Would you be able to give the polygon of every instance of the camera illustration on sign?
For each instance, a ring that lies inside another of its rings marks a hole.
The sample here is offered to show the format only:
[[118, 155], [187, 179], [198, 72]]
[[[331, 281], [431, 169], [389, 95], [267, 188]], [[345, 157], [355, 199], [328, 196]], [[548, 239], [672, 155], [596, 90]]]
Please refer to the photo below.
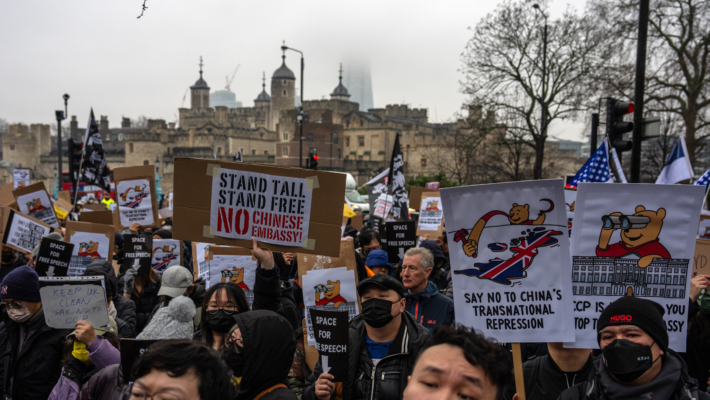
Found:
[[[659, 238], [663, 227], [663, 222], [667, 214], [665, 208], [659, 208], [655, 211], [646, 209], [644, 205], [637, 205], [633, 214], [625, 214], [620, 211], [601, 216], [601, 226], [598, 245], [595, 251], [595, 256], [574, 256], [572, 276], [574, 295], [589, 295], [610, 296], [631, 295], [652, 297], [681, 298], [685, 297], [686, 279], [690, 259], [674, 259], [669, 251], [661, 242]], [[612, 237], [618, 230], [620, 240], [612, 245]]]
[[140, 206], [141, 202], [149, 196], [149, 192], [146, 193], [147, 185], [140, 185], [130, 187], [124, 192], [119, 194], [119, 196], [122, 201], [121, 207], [136, 208]]
[[[508, 244], [500, 242], [491, 243], [486, 246], [493, 252], [502, 252], [509, 249], [512, 253], [512, 257], [507, 259], [495, 258], [486, 263], [475, 263], [473, 268], [454, 271], [455, 274], [487, 279], [500, 284], [511, 285], [511, 280], [524, 278], [528, 275], [526, 271], [531, 265], [540, 248], [559, 244], [554, 236], [561, 235], [561, 231], [546, 228], [540, 226], [522, 231], [520, 236], [511, 238]], [[530, 220], [529, 204], [519, 205], [514, 202], [509, 213], [501, 211], [491, 211], [487, 213], [477, 221], [470, 233], [465, 229], [458, 230], [454, 236], [455, 242], [462, 242], [463, 250], [466, 256], [476, 258], [481, 234], [491, 218], [498, 215], [508, 217], [508, 225], [543, 225], [547, 214], [554, 209], [554, 202], [549, 199], [540, 199], [549, 203], [549, 208], [538, 213], [537, 219]]]
[[171, 263], [179, 257], [178, 248], [177, 243], [172, 245], [154, 246], [152, 253], [152, 260], [151, 265], [153, 269], [157, 272], [161, 273], [171, 265]]
[[33, 215], [33, 214], [41, 212], [47, 209], [47, 207], [43, 206], [40, 197], [29, 202], [27, 202], [27, 206], [29, 214]]
[[342, 303], [348, 303], [340, 294], [340, 280], [333, 282], [329, 279], [326, 285], [320, 284], [314, 287], [315, 291], [315, 304], [321, 306], [333, 303], [333, 307], [337, 309]]
[[99, 242], [88, 241], [90, 242], [81, 242], [79, 245], [79, 251], [77, 255], [81, 257], [89, 257], [93, 260], [103, 257], [99, 253]]
[[221, 271], [221, 282], [224, 283], [228, 281], [232, 283], [237, 285], [244, 290], [251, 290], [248, 286], [244, 281], [244, 276], [245, 268], [232, 267], [232, 270], [226, 269]]

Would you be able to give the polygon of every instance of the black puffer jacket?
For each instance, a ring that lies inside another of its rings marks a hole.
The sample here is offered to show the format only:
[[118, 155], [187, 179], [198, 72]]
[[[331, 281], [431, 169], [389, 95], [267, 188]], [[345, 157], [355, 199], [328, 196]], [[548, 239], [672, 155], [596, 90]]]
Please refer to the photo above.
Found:
[[[349, 331], [349, 346], [348, 353], [349, 365], [348, 380], [345, 384], [345, 399], [394, 400], [402, 398], [403, 392], [407, 384], [407, 378], [412, 372], [415, 360], [421, 348], [429, 338], [429, 331], [414, 320], [410, 313], [403, 312], [400, 329], [387, 354], [375, 367], [365, 343], [366, 334], [364, 318], [360, 314], [351, 321]], [[319, 360], [314, 371], [308, 379], [303, 390], [303, 400], [316, 400], [315, 391], [315, 382], [323, 371], [321, 363]], [[330, 397], [335, 400], [335, 393]]]
[[[555, 399], [565, 390], [579, 383], [586, 382], [593, 370], [593, 362], [594, 358], [589, 352], [589, 357], [586, 363], [581, 370], [577, 373], [570, 376], [561, 371], [549, 354], [538, 356], [533, 356], [523, 363], [523, 369], [526, 399], [529, 400], [542, 400]], [[504, 387], [502, 395], [502, 400], [512, 400], [516, 390], [515, 379], [511, 379], [508, 384]]]
[[120, 400], [123, 383], [122, 369], [120, 364], [115, 364], [106, 367], [94, 374], [81, 388], [77, 400]]
[[[283, 317], [272, 311], [258, 310], [235, 315], [234, 319], [240, 330], [244, 344], [244, 373], [240, 385], [240, 392], [237, 399], [250, 400], [263, 391], [279, 384], [286, 384], [296, 346], [296, 340], [289, 322]], [[274, 390], [261, 397], [262, 400], [276, 400], [280, 399], [297, 400], [296, 395], [286, 386]]]
[[134, 303], [120, 294], [117, 285], [117, 279], [115, 275], [115, 271], [111, 262], [107, 261], [96, 260], [89, 264], [83, 275], [86, 276], [103, 276], [106, 281], [106, 296], [111, 297], [117, 312], [115, 320], [117, 325], [119, 336], [121, 338], [135, 338], [135, 326], [136, 320], [135, 307]]
[[253, 310], [271, 310], [276, 312], [285, 318], [290, 323], [293, 332], [301, 325], [296, 309], [296, 304], [293, 298], [293, 290], [289, 282], [281, 282], [279, 275], [279, 270], [276, 266], [269, 270], [259, 267], [256, 271], [256, 279], [254, 289], [254, 299], [252, 307]]
[[[2, 315], [3, 324], [0, 328], [0, 351], [2, 355], [0, 359], [0, 394], [5, 392], [5, 384], [9, 388], [12, 381], [11, 393], [5, 393], [11, 398], [15, 400], [26, 400], [46, 399], [59, 379], [61, 372], [61, 362], [63, 349], [67, 336], [72, 330], [61, 330], [52, 328], [46, 325], [44, 315], [41, 311], [25, 324], [29, 333], [20, 347], [21, 325], [7, 317], [7, 313], [3, 310]], [[4, 365], [8, 365], [7, 372]]]

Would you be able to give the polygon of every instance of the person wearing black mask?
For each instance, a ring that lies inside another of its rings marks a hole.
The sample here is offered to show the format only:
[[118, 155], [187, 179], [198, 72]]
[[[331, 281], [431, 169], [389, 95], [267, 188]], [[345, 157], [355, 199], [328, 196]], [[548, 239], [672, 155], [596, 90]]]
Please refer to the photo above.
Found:
[[[378, 274], [360, 282], [357, 289], [362, 301], [362, 313], [350, 321], [348, 354], [349, 366], [348, 378], [343, 389], [343, 398], [354, 399], [371, 399], [390, 400], [401, 399], [420, 349], [430, 339], [428, 330], [416, 322], [410, 314], [405, 312], [404, 286], [394, 278], [387, 275]], [[325, 373], [319, 360], [304, 389], [303, 400], [317, 400], [335, 399], [336, 385], [331, 374]]]
[[212, 348], [219, 351], [223, 351], [225, 347], [225, 336], [229, 333], [230, 329], [234, 324], [233, 316], [250, 310], [246, 296], [240, 287], [230, 282], [216, 284], [210, 287], [205, 294], [201, 312], [201, 322], [200, 329], [195, 335], [194, 339], [202, 341]]
[[561, 393], [559, 400], [649, 399], [708, 400], [710, 395], [698, 391], [697, 382], [688, 375], [686, 364], [680, 356], [668, 347], [669, 340], [665, 323], [663, 319], [664, 310], [662, 306], [650, 300], [633, 297], [621, 297], [607, 306], [601, 314], [597, 323], [598, 341], [603, 354], [594, 363], [595, 370], [587, 382], [579, 384]]

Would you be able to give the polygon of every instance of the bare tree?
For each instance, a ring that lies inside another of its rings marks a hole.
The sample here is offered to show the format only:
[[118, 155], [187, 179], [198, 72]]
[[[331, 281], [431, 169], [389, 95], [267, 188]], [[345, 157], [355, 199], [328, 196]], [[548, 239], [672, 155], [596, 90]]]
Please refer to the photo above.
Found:
[[0, 118], [0, 133], [8, 132], [9, 126], [9, 125], [8, 121], [3, 118]]
[[131, 119], [131, 127], [136, 128], [146, 128], [148, 125], [148, 119], [146, 116], [142, 115], [140, 116], [139, 116], [135, 119]]
[[[543, 175], [543, 169], [547, 128], [541, 132], [539, 120], [541, 103], [547, 111], [547, 126], [556, 119], [573, 118], [580, 112], [587, 109], [587, 102], [593, 98], [596, 91], [589, 83], [593, 71], [606, 61], [608, 54], [601, 39], [604, 34], [593, 20], [580, 16], [569, 10], [558, 20], [552, 21], [548, 29], [547, 70], [545, 78], [541, 77], [542, 34], [543, 20], [533, 8], [531, 2], [506, 0], [492, 13], [479, 22], [462, 56], [464, 73], [463, 92], [470, 95], [472, 102], [497, 110], [517, 115], [521, 120], [525, 135], [516, 134], [515, 145], [523, 143], [535, 150], [533, 177], [539, 180]], [[547, 10], [547, 0], [539, 3], [542, 10]], [[545, 98], [541, 96], [545, 84]]]

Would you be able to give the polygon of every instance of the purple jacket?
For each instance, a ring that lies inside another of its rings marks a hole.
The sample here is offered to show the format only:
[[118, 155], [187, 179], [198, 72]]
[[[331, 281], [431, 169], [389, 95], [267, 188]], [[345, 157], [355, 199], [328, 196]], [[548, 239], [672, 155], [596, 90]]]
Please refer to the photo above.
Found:
[[[99, 371], [110, 365], [120, 363], [120, 352], [109, 342], [101, 336], [97, 336], [93, 343], [87, 347], [90, 359], [94, 365]], [[77, 399], [80, 388], [77, 383], [69, 379], [62, 374], [47, 400], [73, 400]]]

